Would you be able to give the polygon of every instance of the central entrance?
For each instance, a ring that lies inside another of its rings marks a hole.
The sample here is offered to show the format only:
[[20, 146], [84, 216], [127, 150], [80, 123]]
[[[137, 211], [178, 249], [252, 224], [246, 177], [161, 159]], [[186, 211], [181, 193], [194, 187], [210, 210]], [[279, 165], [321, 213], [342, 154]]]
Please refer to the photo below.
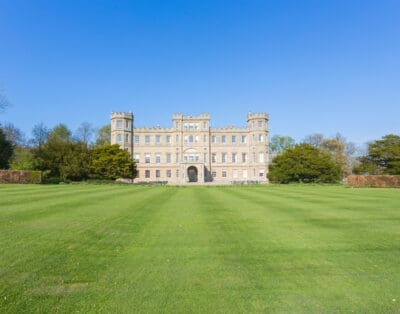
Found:
[[188, 179], [189, 177], [189, 182], [198, 182], [198, 171], [196, 167], [195, 166], [191, 166], [187, 169]]

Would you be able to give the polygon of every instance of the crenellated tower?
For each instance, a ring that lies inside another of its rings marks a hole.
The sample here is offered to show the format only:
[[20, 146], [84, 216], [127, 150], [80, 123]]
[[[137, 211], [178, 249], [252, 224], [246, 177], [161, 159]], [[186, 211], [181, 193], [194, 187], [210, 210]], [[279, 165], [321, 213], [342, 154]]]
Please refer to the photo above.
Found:
[[132, 156], [133, 152], [133, 129], [134, 117], [133, 113], [129, 112], [112, 112], [110, 117], [111, 121], [111, 144], [119, 144], [121, 148], [127, 150]]

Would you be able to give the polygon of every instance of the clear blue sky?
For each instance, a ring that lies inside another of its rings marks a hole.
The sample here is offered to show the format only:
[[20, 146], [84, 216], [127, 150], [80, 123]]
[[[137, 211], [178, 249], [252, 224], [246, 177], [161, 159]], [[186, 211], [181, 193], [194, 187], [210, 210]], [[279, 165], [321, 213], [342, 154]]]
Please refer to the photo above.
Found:
[[350, 0], [280, 1], [257, 0], [114, 1], [0, 0], [0, 85], [14, 105], [4, 114], [0, 115], [0, 120], [12, 122], [29, 135], [33, 125], [41, 121], [50, 127], [63, 121], [73, 130], [84, 120], [98, 127], [107, 123], [111, 111], [134, 111], [137, 126], [170, 125], [171, 114], [178, 112], [189, 114], [210, 112], [214, 126], [233, 124], [244, 127], [247, 111], [270, 113], [270, 133], [288, 135], [300, 140], [307, 134], [319, 132], [329, 136], [341, 131], [348, 139], [359, 143], [378, 138], [387, 133], [400, 133], [400, 0]]

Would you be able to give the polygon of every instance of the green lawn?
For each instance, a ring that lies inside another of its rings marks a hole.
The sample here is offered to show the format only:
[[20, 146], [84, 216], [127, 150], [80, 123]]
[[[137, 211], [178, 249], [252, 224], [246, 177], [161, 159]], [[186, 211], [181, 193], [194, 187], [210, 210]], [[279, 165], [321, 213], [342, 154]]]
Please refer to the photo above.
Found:
[[166, 312], [170, 313], [197, 312], [205, 313], [220, 312], [328, 312], [341, 311], [399, 313], [400, 309], [400, 189], [353, 189], [340, 186], [313, 186], [179, 187], [163, 187], [96, 185], [23, 186], [3, 184], [0, 188], [0, 312]]

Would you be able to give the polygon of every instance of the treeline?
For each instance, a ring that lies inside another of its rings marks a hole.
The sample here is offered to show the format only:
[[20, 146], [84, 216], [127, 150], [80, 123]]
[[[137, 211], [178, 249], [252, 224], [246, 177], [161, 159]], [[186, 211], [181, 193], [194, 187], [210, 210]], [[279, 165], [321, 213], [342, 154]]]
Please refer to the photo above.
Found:
[[136, 171], [134, 162], [127, 151], [120, 149], [118, 145], [110, 145], [110, 126], [105, 126], [96, 131], [88, 123], [84, 123], [73, 133], [64, 123], [50, 129], [41, 123], [34, 126], [31, 139], [26, 140], [19, 129], [11, 124], [7, 124], [0, 127], [0, 168], [16, 170], [39, 170], [43, 172], [45, 182], [58, 182], [79, 181], [91, 179], [106, 180], [113, 180], [119, 178], [134, 178]]
[[272, 161], [269, 167], [268, 177], [271, 182], [282, 183], [298, 182], [311, 183], [334, 183], [339, 181], [352, 173], [366, 175], [375, 174], [400, 175], [400, 136], [391, 134], [385, 136], [381, 139], [370, 142], [366, 154], [359, 156], [359, 152], [355, 144], [346, 140], [342, 135], [338, 134], [334, 137], [330, 138], [326, 138], [321, 134], [314, 134], [307, 137], [301, 142], [296, 144], [295, 140], [290, 137], [277, 135], [271, 138], [270, 147], [270, 152], [272, 157]]

